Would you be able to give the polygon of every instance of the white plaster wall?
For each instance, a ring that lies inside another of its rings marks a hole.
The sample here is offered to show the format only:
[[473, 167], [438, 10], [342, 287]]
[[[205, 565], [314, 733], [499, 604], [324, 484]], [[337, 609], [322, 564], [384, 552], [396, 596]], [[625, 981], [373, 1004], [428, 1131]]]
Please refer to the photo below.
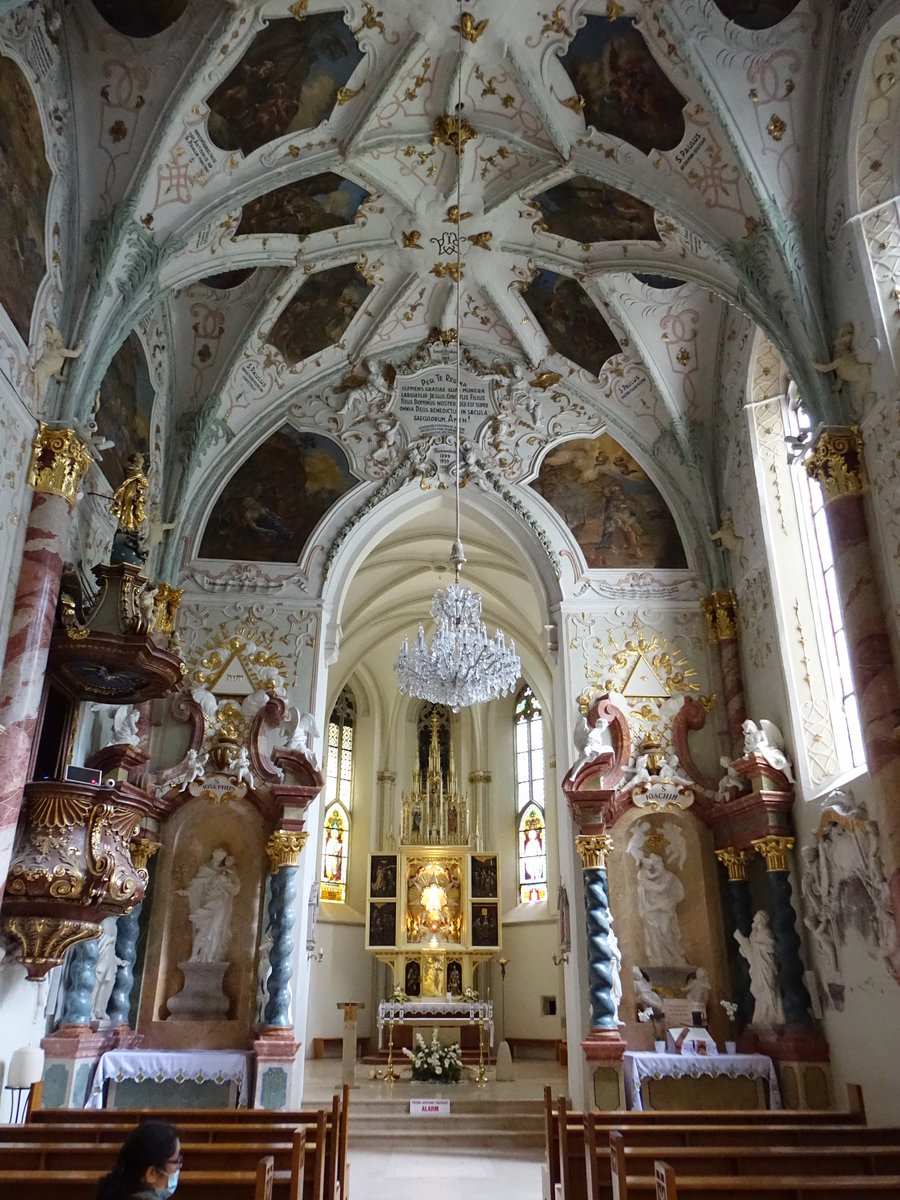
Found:
[[4, 581], [0, 600], [0, 665], [4, 659], [22, 549], [30, 504], [30, 492], [26, 486], [26, 475], [30, 454], [31, 443], [36, 424], [28, 411], [9, 386], [4, 376], [0, 376], [0, 580]]
[[[377, 1002], [383, 997], [375, 996], [375, 977], [376, 959], [364, 950], [365, 931], [361, 915], [346, 913], [346, 921], [320, 911], [317, 933], [317, 945], [324, 953], [323, 961], [310, 963], [310, 984], [306, 1025], [306, 1057], [312, 1057], [312, 1042], [315, 1037], [341, 1037], [343, 1028], [343, 1013], [335, 1006], [342, 1001], [360, 1001], [366, 1004], [358, 1019], [358, 1037], [369, 1036], [376, 1030]], [[328, 908], [344, 907], [328, 904]]]
[[10, 1121], [11, 1094], [5, 1088], [11, 1057], [18, 1048], [28, 1045], [39, 1045], [46, 1032], [45, 1009], [48, 998], [52, 1000], [58, 985], [59, 968], [49, 973], [46, 984], [39, 984], [27, 981], [24, 968], [9, 957], [0, 964], [0, 1010], [2, 1017], [0, 1028], [0, 1082], [4, 1089], [0, 1095], [0, 1123]]

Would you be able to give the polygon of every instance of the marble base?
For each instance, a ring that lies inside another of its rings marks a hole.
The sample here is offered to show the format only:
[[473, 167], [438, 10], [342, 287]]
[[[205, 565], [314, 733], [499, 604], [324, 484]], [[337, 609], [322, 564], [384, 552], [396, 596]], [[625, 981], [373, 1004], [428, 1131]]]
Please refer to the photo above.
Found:
[[198, 962], [189, 960], [178, 964], [184, 976], [185, 982], [181, 991], [170, 998], [167, 1003], [169, 1014], [167, 1019], [190, 1020], [201, 1020], [213, 1017], [221, 1017], [227, 1014], [231, 1002], [221, 989], [224, 975], [229, 962]]
[[301, 1044], [294, 1039], [292, 1029], [269, 1028], [261, 1031], [259, 1036], [252, 1044], [256, 1057], [256, 1069], [252, 1107], [277, 1111], [296, 1108], [300, 1103], [299, 1088], [302, 1073], [302, 1064], [299, 1059]]

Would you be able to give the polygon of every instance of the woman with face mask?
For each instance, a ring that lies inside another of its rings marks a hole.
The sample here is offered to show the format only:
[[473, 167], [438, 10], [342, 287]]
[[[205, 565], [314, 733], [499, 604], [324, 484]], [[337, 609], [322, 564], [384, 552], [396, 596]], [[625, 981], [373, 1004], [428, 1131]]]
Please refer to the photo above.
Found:
[[121, 1148], [113, 1171], [103, 1178], [98, 1185], [96, 1200], [163, 1200], [175, 1192], [182, 1163], [180, 1136], [177, 1127], [163, 1121], [149, 1121], [139, 1125], [128, 1134]]

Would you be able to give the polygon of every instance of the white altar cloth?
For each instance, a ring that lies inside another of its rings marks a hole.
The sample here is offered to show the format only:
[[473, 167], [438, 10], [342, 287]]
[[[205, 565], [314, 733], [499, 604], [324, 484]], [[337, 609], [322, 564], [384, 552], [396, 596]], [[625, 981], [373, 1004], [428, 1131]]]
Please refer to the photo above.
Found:
[[433, 1027], [450, 1027], [483, 1022], [488, 1045], [493, 1045], [493, 1013], [491, 1001], [468, 1002], [459, 1000], [445, 1000], [438, 998], [401, 1001], [383, 1000], [378, 1005], [378, 1021], [379, 1033], [387, 1023], [418, 1025]]
[[92, 1089], [85, 1107], [103, 1108], [104, 1084], [110, 1080], [138, 1080], [151, 1079], [159, 1082], [170, 1080], [177, 1082], [188, 1080], [199, 1082], [212, 1079], [216, 1082], [235, 1082], [238, 1088], [238, 1106], [245, 1107], [248, 1102], [249, 1091], [248, 1082], [251, 1069], [250, 1052], [232, 1051], [212, 1051], [114, 1050], [101, 1055], [96, 1069]]
[[750, 1077], [763, 1079], [769, 1085], [769, 1109], [781, 1109], [781, 1101], [776, 1072], [771, 1057], [759, 1054], [691, 1056], [676, 1054], [629, 1051], [624, 1054], [624, 1075], [626, 1102], [628, 1109], [642, 1110], [641, 1083], [646, 1078], [676, 1078], [709, 1076]]

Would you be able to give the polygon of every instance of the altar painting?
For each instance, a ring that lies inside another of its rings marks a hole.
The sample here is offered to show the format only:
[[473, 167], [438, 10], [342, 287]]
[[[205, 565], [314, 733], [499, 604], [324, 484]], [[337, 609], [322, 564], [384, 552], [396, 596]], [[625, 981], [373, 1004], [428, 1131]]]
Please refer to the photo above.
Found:
[[335, 502], [357, 482], [341, 449], [330, 439], [285, 425], [262, 445], [234, 473], [217, 500], [203, 533], [199, 553], [202, 558], [267, 562], [296, 562], [316, 524]]
[[292, 365], [319, 352], [334, 343], [339, 342], [356, 314], [366, 301], [372, 288], [353, 263], [347, 264], [311, 275], [298, 290], [277, 319], [266, 340], [279, 351], [288, 363]]
[[498, 905], [494, 903], [472, 903], [472, 947], [495, 947], [499, 945], [499, 922]]
[[290, 19], [272, 20], [255, 38], [238, 64], [209, 97], [209, 133], [213, 141], [225, 150], [242, 150], [247, 155], [274, 139], [289, 133], [315, 128], [329, 116], [336, 103], [339, 88], [346, 85], [363, 56], [341, 13], [307, 14], [302, 21]]
[[142, 343], [133, 329], [112, 359], [100, 386], [99, 405], [96, 416], [99, 436], [114, 442], [114, 446], [102, 452], [102, 470], [112, 489], [119, 487], [126, 475], [127, 460], [133, 453], [143, 454], [145, 463], [150, 462], [151, 424], [154, 391]]
[[372, 902], [369, 906], [369, 916], [368, 939], [369, 945], [375, 947], [385, 947], [394, 946], [396, 942], [396, 902]]
[[267, 192], [244, 205], [241, 220], [237, 230], [237, 235], [285, 233], [305, 237], [314, 232], [351, 224], [360, 205], [370, 194], [361, 186], [332, 172], [325, 172]]
[[607, 360], [621, 351], [617, 340], [591, 298], [577, 282], [548, 270], [540, 270], [521, 294], [554, 350], [598, 377]]
[[549, 452], [542, 462], [539, 475], [530, 485], [551, 504], [575, 536], [589, 568], [615, 568], [684, 569], [687, 565], [684, 549], [672, 515], [658, 490], [635, 459], [607, 434], [592, 439], [578, 439], [564, 443]]
[[543, 224], [548, 232], [586, 244], [606, 241], [633, 240], [660, 241], [652, 206], [610, 185], [588, 177], [575, 177], [533, 197], [540, 205]]
[[0, 56], [0, 174], [7, 183], [0, 191], [0, 248], [4, 269], [0, 275], [0, 301], [23, 341], [28, 344], [32, 310], [37, 292], [46, 272], [46, 255], [44, 233], [47, 196], [51, 179], [51, 172], [45, 156], [44, 140], [38, 108], [24, 74], [11, 58]]
[[497, 859], [495, 855], [473, 855], [471, 861], [471, 896], [479, 898], [498, 898], [498, 880]]
[[370, 893], [373, 898], [391, 898], [396, 897], [397, 885], [397, 860], [395, 855], [372, 855], [370, 865]]
[[641, 33], [635, 29], [631, 16], [610, 20], [607, 16], [591, 15], [576, 35], [561, 61], [575, 89], [585, 102], [583, 112], [586, 123], [635, 146], [643, 152], [674, 149], [681, 141], [686, 130], [682, 114], [686, 101], [653, 58]]

